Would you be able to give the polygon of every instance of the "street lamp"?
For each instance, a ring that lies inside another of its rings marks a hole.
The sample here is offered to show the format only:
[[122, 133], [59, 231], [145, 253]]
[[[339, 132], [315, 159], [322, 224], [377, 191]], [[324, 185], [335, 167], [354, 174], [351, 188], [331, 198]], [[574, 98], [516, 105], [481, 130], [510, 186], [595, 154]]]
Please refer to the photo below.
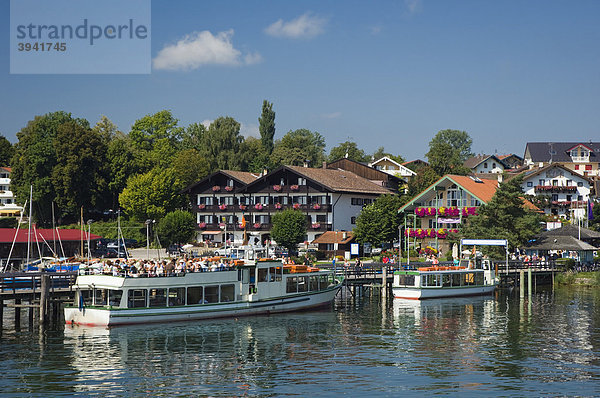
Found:
[[147, 260], [149, 260], [149, 225], [154, 222], [152, 221], [154, 220], [148, 219], [145, 221], [146, 229], [147, 247]]

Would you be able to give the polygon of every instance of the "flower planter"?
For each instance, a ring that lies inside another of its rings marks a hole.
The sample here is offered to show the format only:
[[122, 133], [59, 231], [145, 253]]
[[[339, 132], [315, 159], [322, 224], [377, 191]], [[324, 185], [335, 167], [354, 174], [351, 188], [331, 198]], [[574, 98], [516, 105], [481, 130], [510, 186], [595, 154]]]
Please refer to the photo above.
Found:
[[221, 187], [219, 186], [213, 186], [212, 189], [213, 192], [219, 192], [221, 189]]

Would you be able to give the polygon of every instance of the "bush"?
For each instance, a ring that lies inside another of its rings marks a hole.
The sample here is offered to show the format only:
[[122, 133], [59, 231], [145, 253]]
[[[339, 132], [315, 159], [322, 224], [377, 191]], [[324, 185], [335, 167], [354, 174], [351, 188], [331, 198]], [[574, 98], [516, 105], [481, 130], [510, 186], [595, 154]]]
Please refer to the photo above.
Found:
[[565, 270], [570, 270], [574, 269], [575, 265], [575, 260], [571, 258], [560, 258], [556, 260], [556, 262], [558, 266], [562, 266]]
[[571, 285], [575, 283], [576, 277], [576, 273], [572, 271], [567, 271], [567, 272], [560, 274], [556, 275], [555, 282], [558, 284], [567, 285]]
[[326, 258], [326, 253], [323, 251], [317, 251], [314, 253], [316, 260], [325, 260]]
[[0, 218], [0, 228], [16, 228], [18, 223], [16, 218], [12, 217], [8, 217], [6, 218]]

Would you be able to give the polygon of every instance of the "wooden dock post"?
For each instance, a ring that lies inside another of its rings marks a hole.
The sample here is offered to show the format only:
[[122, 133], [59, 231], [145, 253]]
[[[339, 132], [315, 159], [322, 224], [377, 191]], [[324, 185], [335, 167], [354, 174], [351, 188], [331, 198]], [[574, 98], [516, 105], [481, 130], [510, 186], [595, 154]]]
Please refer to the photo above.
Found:
[[20, 303], [21, 305], [21, 300], [20, 298], [16, 298], [14, 299], [15, 307], [14, 311], [15, 313], [15, 327], [16, 329], [20, 329], [21, 315], [21, 310]]
[[532, 272], [531, 268], [528, 268], [528, 296], [531, 296], [532, 292]]
[[40, 303], [40, 307], [39, 318], [40, 324], [44, 324], [48, 318], [48, 308], [49, 310], [48, 302], [49, 298], [50, 278], [48, 274], [43, 274], [41, 277]]
[[520, 291], [520, 297], [523, 298], [525, 293], [525, 281], [524, 276], [525, 278], [524, 270], [520, 270], [519, 273]]
[[3, 320], [4, 304], [4, 300], [0, 298], [0, 333], [3, 327]]
[[384, 298], [384, 300], [387, 296], [387, 267], [384, 265], [382, 268], [382, 286], [381, 290], [382, 298]]

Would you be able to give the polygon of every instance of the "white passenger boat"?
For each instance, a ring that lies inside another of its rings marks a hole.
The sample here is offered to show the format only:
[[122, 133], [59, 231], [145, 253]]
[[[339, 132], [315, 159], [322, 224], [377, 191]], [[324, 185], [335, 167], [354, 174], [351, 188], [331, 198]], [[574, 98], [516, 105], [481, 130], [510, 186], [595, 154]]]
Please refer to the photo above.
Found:
[[497, 284], [497, 279], [494, 272], [491, 268], [488, 260], [484, 260], [472, 268], [460, 266], [438, 266], [422, 267], [412, 270], [400, 270], [394, 272], [393, 287], [393, 294], [395, 298], [412, 299], [419, 300], [433, 298], [450, 297], [471, 296], [488, 294], [493, 292]]
[[341, 286], [341, 281], [335, 279], [332, 271], [298, 265], [284, 265], [279, 261], [269, 259], [247, 262], [238, 261], [236, 266], [220, 271], [183, 273], [174, 276], [152, 277], [142, 277], [99, 275], [79, 275], [75, 285], [76, 293], [75, 304], [65, 308], [65, 320], [67, 324], [78, 324], [94, 326], [109, 326], [129, 324], [167, 322], [210, 318], [239, 316], [294, 311], [330, 305]]

